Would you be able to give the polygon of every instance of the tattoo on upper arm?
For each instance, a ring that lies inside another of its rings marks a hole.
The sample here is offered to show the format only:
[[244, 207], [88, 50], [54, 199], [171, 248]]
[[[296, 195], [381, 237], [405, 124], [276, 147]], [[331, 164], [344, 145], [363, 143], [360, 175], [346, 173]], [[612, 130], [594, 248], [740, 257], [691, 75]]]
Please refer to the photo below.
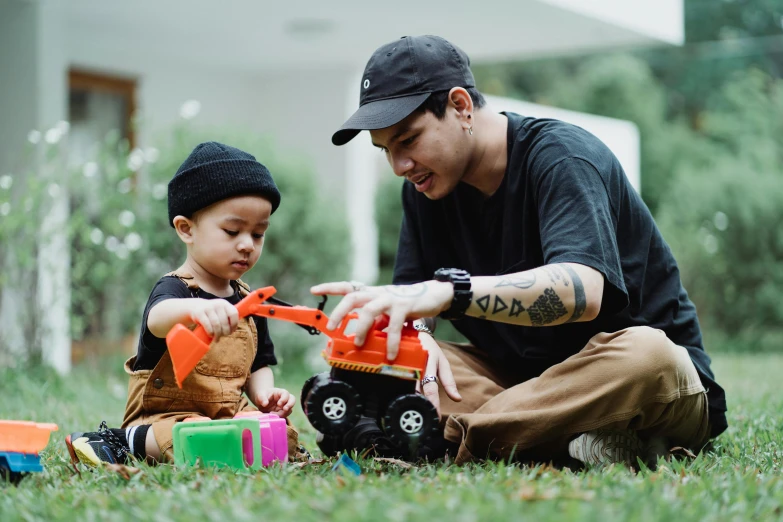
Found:
[[575, 297], [574, 311], [571, 317], [566, 322], [568, 323], [577, 321], [584, 313], [586, 309], [586, 297], [583, 284], [580, 277], [578, 275], [572, 268], [566, 265], [560, 265], [560, 267], [566, 271], [571, 278], [573, 282]]
[[525, 272], [517, 276], [509, 277], [503, 277], [495, 286], [495, 288], [507, 286], [512, 286], [521, 289], [527, 289], [533, 286], [536, 281], [536, 275], [532, 272]]
[[419, 297], [425, 294], [427, 290], [427, 286], [423, 283], [419, 283], [411, 285], [389, 285], [385, 287], [387, 292], [398, 297], [409, 298], [414, 298]]
[[567, 314], [566, 308], [553, 288], [547, 288], [527, 310], [530, 317], [532, 325], [539, 326], [550, 324], [559, 318]]

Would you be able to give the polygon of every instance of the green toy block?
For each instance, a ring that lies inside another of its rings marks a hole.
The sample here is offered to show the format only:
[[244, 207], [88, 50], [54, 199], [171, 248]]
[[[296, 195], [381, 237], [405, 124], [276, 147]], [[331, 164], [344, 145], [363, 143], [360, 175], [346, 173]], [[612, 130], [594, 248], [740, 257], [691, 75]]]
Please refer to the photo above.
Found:
[[256, 470], [262, 467], [259, 423], [257, 419], [227, 419], [223, 420], [180, 422], [174, 425], [173, 432], [173, 446], [176, 466], [194, 465], [199, 459], [204, 466], [228, 467], [240, 470]]

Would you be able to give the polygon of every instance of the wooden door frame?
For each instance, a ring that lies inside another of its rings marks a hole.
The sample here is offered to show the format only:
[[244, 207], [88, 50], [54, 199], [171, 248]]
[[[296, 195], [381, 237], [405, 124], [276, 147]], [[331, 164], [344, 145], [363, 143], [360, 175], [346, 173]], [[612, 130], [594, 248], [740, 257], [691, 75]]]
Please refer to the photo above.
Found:
[[130, 151], [135, 147], [135, 136], [133, 120], [136, 109], [136, 95], [137, 81], [132, 78], [123, 77], [76, 68], [69, 68], [69, 91], [78, 90], [105, 92], [121, 96], [126, 103], [125, 126], [124, 133], [127, 137]]

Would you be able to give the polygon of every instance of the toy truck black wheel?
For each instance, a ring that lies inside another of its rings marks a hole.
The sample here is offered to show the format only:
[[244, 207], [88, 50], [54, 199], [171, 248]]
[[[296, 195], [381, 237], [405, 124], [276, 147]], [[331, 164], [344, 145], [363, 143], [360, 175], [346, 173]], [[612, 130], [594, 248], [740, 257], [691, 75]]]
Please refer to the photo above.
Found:
[[397, 398], [390, 403], [383, 419], [384, 430], [395, 445], [404, 448], [409, 448], [428, 441], [437, 433], [439, 422], [437, 411], [430, 401], [421, 395], [413, 394], [407, 394]]
[[0, 480], [8, 482], [12, 484], [17, 484], [24, 478], [24, 474], [20, 472], [11, 471], [9, 468], [3, 465], [0, 465]]
[[345, 382], [337, 380], [326, 380], [318, 379], [312, 386], [304, 403], [305, 412], [310, 422], [314, 428], [325, 435], [334, 435], [343, 433], [355, 425], [363, 411], [363, 403], [360, 396], [352, 386]]
[[305, 382], [301, 391], [300, 398], [300, 404], [303, 409], [306, 402], [309, 394], [316, 382], [320, 382], [324, 383], [330, 381], [330, 372], [323, 372], [312, 376]]

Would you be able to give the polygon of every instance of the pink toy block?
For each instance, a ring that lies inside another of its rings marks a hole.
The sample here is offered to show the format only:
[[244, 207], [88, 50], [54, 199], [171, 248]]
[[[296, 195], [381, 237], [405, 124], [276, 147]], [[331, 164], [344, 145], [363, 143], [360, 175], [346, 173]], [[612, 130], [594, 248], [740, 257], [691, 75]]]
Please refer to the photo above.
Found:
[[[260, 426], [260, 434], [262, 453], [262, 466], [266, 467], [276, 461], [283, 463], [287, 463], [288, 457], [287, 426], [285, 420], [273, 413], [264, 413], [257, 411], [238, 412], [234, 418], [251, 418], [258, 419]], [[252, 454], [252, 444], [243, 444], [243, 448], [248, 449]], [[252, 462], [253, 456], [246, 453], [244, 456]]]

